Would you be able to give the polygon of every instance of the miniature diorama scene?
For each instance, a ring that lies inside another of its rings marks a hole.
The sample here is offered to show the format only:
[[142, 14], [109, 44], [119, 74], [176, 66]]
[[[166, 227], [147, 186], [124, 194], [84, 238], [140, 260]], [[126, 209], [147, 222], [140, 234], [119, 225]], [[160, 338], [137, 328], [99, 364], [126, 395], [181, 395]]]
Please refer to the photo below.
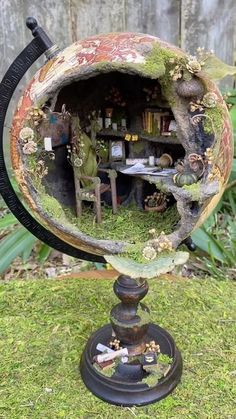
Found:
[[52, 112], [50, 103], [44, 105], [41, 109], [33, 108], [29, 114], [31, 128], [22, 130], [21, 137], [28, 139], [27, 135], [36, 131], [41, 138], [41, 148], [32, 149], [28, 140], [23, 147], [23, 152], [27, 155], [28, 165], [36, 174], [36, 188], [45, 191], [45, 211], [52, 200], [64, 210], [65, 218], [81, 231], [99, 239], [130, 240], [130, 231], [135, 241], [148, 239], [148, 230], [155, 224], [160, 225], [159, 230], [170, 233], [178, 221], [179, 216], [176, 207], [176, 201], [172, 194], [165, 192], [166, 186], [177, 172], [176, 166], [181, 165], [185, 154], [184, 149], [176, 135], [176, 123], [168, 102], [163, 95], [158, 81], [117, 72], [112, 72], [73, 83], [63, 88], [58, 94]]
[[[101, 254], [131, 254], [133, 259], [142, 262], [154, 260], [158, 252], [175, 249], [189, 234], [200, 217], [205, 203], [219, 191], [219, 184], [213, 180], [220, 180], [220, 170], [215, 166], [212, 174], [213, 145], [222, 129], [220, 120], [223, 114], [216, 93], [209, 91], [202, 81], [194, 76], [196, 61], [176, 65], [175, 59], [169, 59], [168, 77], [165, 81], [123, 71], [98, 72], [92, 76], [73, 81], [60, 88], [42, 105], [30, 107], [19, 135], [19, 143], [28, 185], [32, 183], [31, 196], [35, 195], [39, 207], [63, 229], [84, 242], [91, 240], [92, 249], [101, 247]], [[213, 181], [211, 187], [205, 185], [207, 181]], [[143, 243], [156, 243], [150, 246]]]

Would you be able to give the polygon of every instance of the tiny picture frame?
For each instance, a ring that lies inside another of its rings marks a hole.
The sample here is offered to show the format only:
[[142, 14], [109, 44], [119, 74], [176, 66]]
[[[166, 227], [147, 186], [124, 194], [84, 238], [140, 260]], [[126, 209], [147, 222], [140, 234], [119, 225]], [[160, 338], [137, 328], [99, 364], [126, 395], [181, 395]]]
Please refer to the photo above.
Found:
[[109, 157], [110, 161], [124, 161], [125, 159], [125, 146], [124, 141], [120, 140], [110, 140], [109, 145]]

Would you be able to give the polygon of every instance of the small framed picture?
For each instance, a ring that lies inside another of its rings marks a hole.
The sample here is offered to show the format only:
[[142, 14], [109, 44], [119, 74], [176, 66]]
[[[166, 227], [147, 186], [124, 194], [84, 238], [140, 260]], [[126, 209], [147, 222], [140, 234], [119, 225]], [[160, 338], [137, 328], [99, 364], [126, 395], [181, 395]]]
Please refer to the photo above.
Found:
[[123, 161], [125, 158], [125, 145], [123, 141], [119, 140], [110, 140], [109, 152], [110, 160], [111, 161]]

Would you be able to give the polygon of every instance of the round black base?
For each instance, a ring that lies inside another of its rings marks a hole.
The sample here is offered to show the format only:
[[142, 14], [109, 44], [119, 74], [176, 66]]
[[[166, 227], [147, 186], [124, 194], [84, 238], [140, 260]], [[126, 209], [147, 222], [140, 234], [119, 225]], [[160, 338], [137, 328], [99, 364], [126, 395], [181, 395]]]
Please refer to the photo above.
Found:
[[147, 341], [154, 340], [159, 344], [161, 353], [165, 354], [173, 358], [173, 363], [166, 376], [161, 378], [155, 386], [151, 387], [141, 382], [144, 377], [144, 372], [141, 365], [124, 364], [120, 363], [116, 368], [115, 373], [110, 377], [105, 376], [94, 367], [92, 361], [94, 356], [100, 353], [96, 349], [97, 344], [100, 343], [107, 345], [111, 339], [112, 329], [110, 325], [106, 325], [93, 334], [88, 341], [81, 358], [80, 368], [82, 379], [89, 390], [98, 397], [107, 402], [112, 404], [126, 406], [131, 406], [135, 405], [139, 406], [149, 404], [160, 400], [167, 396], [176, 387], [180, 380], [182, 372], [182, 359], [180, 353], [176, 347], [173, 339], [165, 330], [158, 326], [150, 324], [147, 336]]

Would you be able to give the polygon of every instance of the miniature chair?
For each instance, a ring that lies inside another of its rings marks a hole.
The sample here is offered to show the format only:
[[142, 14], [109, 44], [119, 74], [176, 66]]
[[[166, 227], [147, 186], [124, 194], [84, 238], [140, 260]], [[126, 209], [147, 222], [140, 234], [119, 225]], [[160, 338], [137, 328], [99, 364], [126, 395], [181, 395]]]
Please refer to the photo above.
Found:
[[[104, 192], [111, 191], [112, 205], [112, 211], [114, 215], [117, 211], [117, 196], [116, 183], [117, 171], [110, 169], [102, 169], [98, 168], [98, 173], [101, 172], [107, 173], [110, 180], [110, 184], [101, 183], [101, 179], [97, 176], [94, 177], [90, 176], [81, 175], [75, 172], [74, 173], [75, 184], [76, 200], [76, 208], [78, 218], [82, 215], [82, 201], [94, 202], [97, 223], [101, 223], [102, 218], [101, 211], [101, 196]], [[89, 186], [83, 187], [80, 180], [88, 180], [92, 182]]]

